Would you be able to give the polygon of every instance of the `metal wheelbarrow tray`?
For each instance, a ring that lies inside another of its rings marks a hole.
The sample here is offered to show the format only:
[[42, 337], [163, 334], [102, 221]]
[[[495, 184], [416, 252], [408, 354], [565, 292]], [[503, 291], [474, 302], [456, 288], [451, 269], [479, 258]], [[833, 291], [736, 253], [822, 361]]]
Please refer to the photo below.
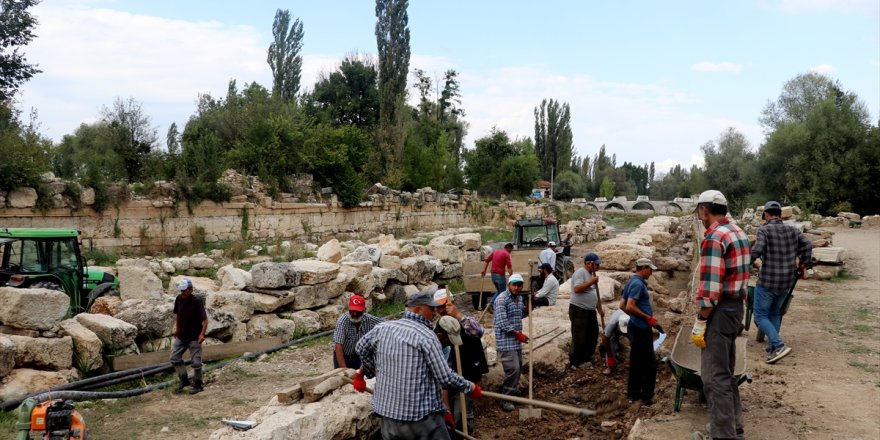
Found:
[[[671, 354], [663, 360], [669, 366], [677, 380], [675, 393], [674, 408], [676, 412], [680, 410], [684, 394], [686, 389], [697, 391], [701, 401], [705, 400], [703, 393], [703, 385], [700, 373], [701, 369], [701, 350], [690, 341], [690, 332], [688, 328], [682, 328], [677, 335]], [[736, 339], [736, 362], [734, 373], [738, 386], [745, 382], [752, 383], [752, 375], [746, 372], [746, 338], [741, 336]]]

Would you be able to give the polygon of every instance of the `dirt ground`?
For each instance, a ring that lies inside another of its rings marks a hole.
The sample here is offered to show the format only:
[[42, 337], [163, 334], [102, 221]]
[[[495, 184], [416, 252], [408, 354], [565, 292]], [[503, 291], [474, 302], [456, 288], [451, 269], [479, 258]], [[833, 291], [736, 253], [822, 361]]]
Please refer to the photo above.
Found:
[[[848, 249], [847, 268], [852, 277], [830, 282], [800, 281], [794, 301], [783, 322], [782, 337], [795, 351], [777, 365], [764, 365], [764, 346], [754, 341], [754, 323], [748, 346], [748, 371], [754, 375], [754, 382], [741, 387], [746, 420], [746, 433], [748, 439], [880, 439], [880, 229], [838, 229], [833, 242]], [[285, 350], [254, 362], [241, 362], [209, 375], [205, 392], [195, 396], [176, 396], [168, 390], [134, 398], [78, 404], [95, 439], [203, 439], [220, 426], [220, 418], [245, 418], [269, 400], [278, 391], [302, 379], [331, 369], [329, 338], [324, 338], [305, 347]], [[602, 410], [603, 414], [585, 419], [544, 409], [542, 419], [520, 423], [517, 412], [504, 413], [497, 402], [487, 399], [477, 404], [477, 438], [608, 439], [626, 438], [634, 424], [633, 439], [683, 439], [706, 424], [708, 411], [693, 392], [687, 394], [680, 413], [672, 410], [675, 379], [666, 367], [659, 364], [657, 394], [653, 406], [628, 405], [625, 399], [626, 369], [621, 367], [615, 375], [605, 378], [597, 367], [550, 376], [536, 375], [535, 397], [540, 399]]]

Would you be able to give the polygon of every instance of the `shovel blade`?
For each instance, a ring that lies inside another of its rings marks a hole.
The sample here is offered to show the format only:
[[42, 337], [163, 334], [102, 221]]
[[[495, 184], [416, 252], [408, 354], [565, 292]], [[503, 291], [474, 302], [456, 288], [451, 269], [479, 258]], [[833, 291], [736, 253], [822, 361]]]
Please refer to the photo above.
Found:
[[521, 421], [531, 419], [540, 419], [542, 416], [542, 408], [521, 408], [519, 411], [519, 418]]

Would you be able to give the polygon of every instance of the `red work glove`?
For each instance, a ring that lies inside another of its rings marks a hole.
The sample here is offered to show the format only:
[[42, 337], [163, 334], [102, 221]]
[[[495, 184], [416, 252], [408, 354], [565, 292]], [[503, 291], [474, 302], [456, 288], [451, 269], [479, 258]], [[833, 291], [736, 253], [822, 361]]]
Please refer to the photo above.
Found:
[[523, 333], [519, 331], [513, 331], [513, 333], [516, 339], [521, 343], [527, 343], [529, 339], [528, 336]]
[[452, 416], [451, 412], [447, 411], [443, 416], [443, 418], [446, 424], [454, 429], [455, 429], [456, 426], [453, 415]]
[[483, 396], [481, 386], [475, 383], [474, 388], [471, 392], [466, 394], [467, 397], [478, 400], [482, 398]]
[[355, 390], [361, 393], [365, 392], [366, 388], [366, 384], [363, 372], [359, 370], [356, 373], [353, 379], [352, 383]]
[[647, 322], [650, 327], [654, 327], [657, 325], [657, 321], [655, 317], [651, 316], [649, 316], [647, 320]]

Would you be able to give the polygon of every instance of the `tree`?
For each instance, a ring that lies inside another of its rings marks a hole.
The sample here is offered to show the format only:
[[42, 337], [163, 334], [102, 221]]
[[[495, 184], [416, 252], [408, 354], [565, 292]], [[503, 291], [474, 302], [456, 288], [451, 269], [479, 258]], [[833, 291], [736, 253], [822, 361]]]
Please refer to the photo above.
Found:
[[378, 72], [373, 62], [367, 58], [359, 58], [355, 56], [349, 56], [343, 60], [338, 70], [320, 79], [315, 85], [311, 98], [314, 104], [326, 117], [329, 122], [335, 125], [353, 125], [365, 130], [371, 130], [375, 127], [379, 117], [379, 103], [377, 83]]
[[20, 51], [21, 47], [26, 46], [34, 37], [33, 30], [37, 24], [37, 19], [27, 10], [37, 4], [39, 0], [0, 0], [0, 104], [8, 103], [12, 98], [20, 86], [34, 75], [41, 72], [36, 65], [28, 63], [24, 54]]
[[585, 187], [584, 182], [580, 175], [570, 170], [565, 170], [558, 174], [554, 182], [553, 193], [554, 198], [558, 200], [569, 200], [575, 198], [580, 198], [585, 196]]
[[400, 179], [397, 163], [403, 149], [404, 140], [403, 113], [410, 57], [410, 32], [408, 26], [408, 0], [377, 0], [375, 9], [377, 20], [375, 31], [377, 42], [379, 65], [379, 101], [380, 117], [378, 135], [379, 145], [373, 161], [374, 167], [372, 174], [376, 178], [385, 177], [389, 184], [399, 183]]
[[126, 179], [130, 182], [138, 181], [145, 176], [145, 167], [148, 155], [152, 153], [158, 140], [156, 127], [152, 126], [150, 118], [144, 111], [141, 104], [131, 97], [126, 100], [117, 97], [111, 107], [104, 106], [102, 110], [102, 119], [111, 128], [113, 149], [120, 159], [126, 174]]
[[291, 24], [291, 15], [289, 10], [277, 9], [272, 28], [274, 40], [269, 46], [267, 60], [273, 75], [273, 93], [286, 101], [294, 100], [299, 90], [300, 86], [302, 63], [302, 57], [300, 53], [303, 45], [303, 24], [298, 18]]
[[476, 140], [474, 149], [465, 151], [463, 155], [465, 160], [464, 174], [470, 188], [477, 190], [482, 194], [497, 195], [505, 194], [519, 196], [526, 196], [540, 176], [540, 166], [533, 152], [534, 148], [530, 139], [511, 140], [505, 131], [494, 128], [489, 134]]
[[756, 187], [755, 183], [757, 179], [756, 169], [757, 165], [756, 156], [750, 149], [749, 143], [743, 134], [731, 127], [722, 133], [717, 140], [717, 145], [714, 141], [709, 141], [701, 147], [704, 154], [704, 173], [709, 187], [719, 190], [726, 196], [733, 211], [740, 212], [747, 204], [747, 197]]
[[31, 113], [31, 119], [29, 123], [23, 124], [18, 120], [18, 115], [13, 109], [6, 107], [6, 103], [0, 101], [0, 120], [8, 121], [0, 129], [0, 155], [3, 159], [0, 163], [0, 191], [7, 191], [21, 186], [36, 187], [40, 182], [40, 174], [50, 169], [50, 155], [51, 141], [42, 137], [38, 132], [35, 115]]
[[615, 190], [614, 185], [609, 176], [605, 176], [602, 181], [599, 188], [599, 193], [600, 197], [604, 197], [607, 200], [612, 200], [615, 194]]
[[172, 122], [168, 129], [166, 136], [166, 147], [168, 155], [172, 157], [177, 156], [180, 152], [180, 134], [176, 122]]
[[775, 102], [769, 102], [763, 110], [759, 121], [768, 132], [779, 128], [784, 123], [803, 123], [814, 108], [829, 97], [842, 95], [841, 85], [823, 74], [811, 73], [801, 74], [786, 82], [780, 95]]
[[541, 164], [541, 177], [546, 180], [551, 180], [551, 173], [557, 173], [569, 168], [573, 158], [573, 137], [570, 122], [571, 115], [568, 103], [561, 104], [557, 101], [544, 99], [539, 106], [534, 109], [535, 121], [535, 133], [534, 137], [535, 153]]

